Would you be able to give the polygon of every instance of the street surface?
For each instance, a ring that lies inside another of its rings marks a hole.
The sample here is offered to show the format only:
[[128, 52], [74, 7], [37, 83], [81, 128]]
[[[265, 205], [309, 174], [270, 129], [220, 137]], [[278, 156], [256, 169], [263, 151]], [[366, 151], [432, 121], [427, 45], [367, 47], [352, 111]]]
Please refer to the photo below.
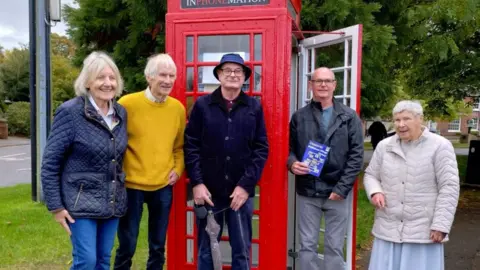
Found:
[[23, 183], [31, 183], [31, 162], [30, 145], [28, 144], [26, 145], [8, 146], [0, 147], [0, 187], [9, 186], [18, 184]]

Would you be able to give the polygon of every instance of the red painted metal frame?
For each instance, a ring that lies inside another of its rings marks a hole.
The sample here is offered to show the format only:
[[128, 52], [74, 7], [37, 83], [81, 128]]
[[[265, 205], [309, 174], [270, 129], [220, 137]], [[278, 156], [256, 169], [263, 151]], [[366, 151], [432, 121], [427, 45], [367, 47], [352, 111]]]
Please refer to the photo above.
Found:
[[[199, 93], [196, 73], [199, 66], [216, 65], [212, 62], [197, 62], [197, 36], [202, 35], [218, 35], [249, 34], [251, 57], [246, 63], [252, 67], [262, 65], [262, 82], [261, 93], [253, 92], [253, 83], [250, 84], [249, 95], [261, 96], [270, 147], [270, 154], [260, 182], [259, 210], [254, 213], [260, 216], [258, 240], [253, 241], [259, 245], [259, 258], [258, 267], [251, 269], [285, 269], [287, 258], [287, 240], [288, 196], [287, 173], [285, 165], [288, 154], [288, 135], [290, 84], [290, 69], [292, 22], [286, 7], [278, 8], [282, 2], [284, 6], [286, 1], [271, 0], [270, 8], [259, 7], [223, 8], [187, 12], [179, 10], [179, 1], [168, 1], [169, 12], [166, 17], [167, 26], [166, 31], [166, 51], [171, 54], [177, 65], [177, 79], [172, 95], [177, 98], [186, 105], [187, 96], [195, 98], [206, 93]], [[183, 177], [174, 187], [174, 196], [168, 234], [167, 251], [167, 264], [169, 270], [195, 269], [196, 263], [187, 263], [187, 239], [195, 239], [196, 231], [195, 226], [193, 235], [186, 235], [186, 212], [191, 210], [186, 204], [186, 191], [187, 179]], [[262, 61], [254, 61], [253, 40], [256, 33], [263, 34]], [[194, 62], [186, 63], [186, 36], [194, 36]], [[186, 92], [186, 67], [194, 67], [193, 92]], [[196, 244], [194, 250], [194, 262], [196, 261]], [[225, 265], [224, 269], [231, 269]]]

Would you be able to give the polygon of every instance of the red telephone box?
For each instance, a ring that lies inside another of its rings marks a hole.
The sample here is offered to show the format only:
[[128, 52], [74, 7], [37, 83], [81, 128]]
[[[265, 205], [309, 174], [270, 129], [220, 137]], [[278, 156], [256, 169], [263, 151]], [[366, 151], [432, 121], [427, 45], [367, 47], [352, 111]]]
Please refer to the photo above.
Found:
[[[307, 98], [306, 78], [315, 66], [315, 52], [319, 47], [349, 40], [353, 47], [360, 48], [358, 41], [352, 42], [352, 36], [341, 31], [337, 33], [318, 36], [323, 42], [316, 42], [314, 38], [309, 38], [306, 47], [300, 44], [303, 37], [298, 27], [301, 0], [169, 0], [166, 18], [166, 50], [173, 58], [177, 65], [177, 80], [172, 95], [182, 101], [189, 113], [196, 99], [213, 91], [219, 84], [213, 75], [213, 69], [224, 53], [238, 52], [252, 69], [252, 76], [244, 85], [245, 92], [261, 101], [264, 111], [270, 147], [269, 157], [259, 184], [256, 190], [251, 257], [252, 269], [272, 270], [281, 269], [295, 269], [296, 237], [295, 212], [295, 191], [287, 169], [289, 119], [294, 110], [302, 106]], [[193, 204], [188, 179], [184, 178], [175, 185], [168, 235], [167, 252], [167, 265], [169, 270], [181, 270], [196, 269], [197, 248]], [[358, 62], [352, 62], [346, 52], [346, 65], [341, 70], [350, 74], [343, 79], [348, 82], [343, 89], [348, 100], [357, 96], [359, 83], [359, 72], [354, 75], [351, 71], [353, 65], [359, 66]], [[225, 233], [220, 244], [224, 261], [224, 269], [230, 269], [229, 264], [230, 251], [227, 241], [229, 237]], [[356, 99], [351, 105], [359, 106]], [[351, 87], [354, 91], [345, 91]]]

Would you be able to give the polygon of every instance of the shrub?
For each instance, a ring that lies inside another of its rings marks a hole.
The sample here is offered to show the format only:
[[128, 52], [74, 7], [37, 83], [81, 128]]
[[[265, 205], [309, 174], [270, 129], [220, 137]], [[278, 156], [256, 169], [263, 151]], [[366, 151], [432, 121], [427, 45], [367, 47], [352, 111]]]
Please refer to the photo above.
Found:
[[21, 135], [30, 136], [30, 102], [16, 102], [9, 105], [6, 113], [6, 117], [8, 121], [9, 134], [16, 135]]
[[5, 117], [5, 113], [7, 109], [6, 103], [5, 105], [0, 99], [0, 119]]

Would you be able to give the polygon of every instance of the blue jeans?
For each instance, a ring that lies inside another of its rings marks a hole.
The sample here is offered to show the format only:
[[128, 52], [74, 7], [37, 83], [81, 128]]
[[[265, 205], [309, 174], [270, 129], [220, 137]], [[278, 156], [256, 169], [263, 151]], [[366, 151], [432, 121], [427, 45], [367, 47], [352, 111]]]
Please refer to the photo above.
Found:
[[165, 247], [167, 230], [172, 201], [172, 186], [169, 185], [161, 189], [154, 191], [146, 191], [131, 189], [127, 188], [128, 204], [128, 208], [127, 213], [124, 217], [120, 218], [118, 233], [119, 246], [116, 253], [114, 268], [116, 270], [130, 269], [133, 257], [136, 249], [140, 223], [143, 211], [143, 203], [147, 204], [149, 216], [148, 219], [148, 232], [149, 256], [146, 268], [147, 270], [162, 269], [165, 262]]
[[115, 234], [118, 226], [119, 218], [101, 219], [77, 218], [74, 223], [69, 224], [72, 234], [71, 236], [73, 261], [71, 270], [108, 270], [110, 267], [111, 252], [114, 244]]
[[[220, 226], [220, 232], [217, 239], [219, 242], [221, 237], [224, 223], [226, 223], [228, 229], [229, 241], [232, 253], [232, 270], [245, 270], [250, 269], [250, 253], [252, 234], [253, 198], [249, 198], [245, 203], [238, 211], [234, 211], [230, 208], [215, 215], [215, 219]], [[205, 230], [206, 224], [206, 219], [197, 219], [198, 231], [198, 270], [213, 270], [213, 265], [209, 236]], [[213, 202], [215, 206], [211, 209], [214, 213], [220, 210], [227, 208], [231, 204], [230, 200], [218, 201], [220, 200], [214, 200]]]

